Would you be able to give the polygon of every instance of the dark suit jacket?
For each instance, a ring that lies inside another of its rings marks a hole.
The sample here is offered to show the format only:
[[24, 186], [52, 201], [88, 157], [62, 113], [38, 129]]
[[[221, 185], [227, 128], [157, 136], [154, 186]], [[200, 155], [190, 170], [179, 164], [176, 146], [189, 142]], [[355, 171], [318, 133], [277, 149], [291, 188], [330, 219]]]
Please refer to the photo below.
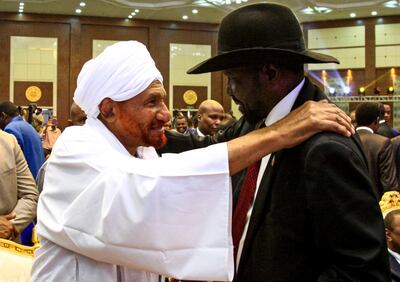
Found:
[[391, 271], [392, 282], [400, 282], [400, 265], [394, 257], [389, 252], [389, 259]]
[[391, 139], [391, 140], [393, 151], [394, 158], [396, 165], [396, 167], [397, 179], [400, 184], [400, 136], [397, 136]]
[[396, 168], [393, 154], [393, 150], [390, 139], [380, 135], [372, 133], [367, 130], [359, 129], [357, 131], [359, 135], [365, 152], [367, 157], [370, 174], [372, 181], [375, 185], [375, 193], [378, 199], [380, 200], [384, 192], [392, 190], [398, 190], [398, 184], [396, 174]]
[[393, 138], [395, 136], [392, 130], [387, 124], [388, 123], [384, 122], [382, 124], [381, 122], [377, 131], [377, 134], [384, 136], [388, 138]]
[[[316, 135], [302, 144], [291, 149], [284, 150], [273, 154], [262, 179], [254, 206], [236, 278], [239, 282], [288, 281], [320, 282], [331, 281], [390, 281], [390, 275], [382, 217], [375, 197], [361, 145], [356, 137], [349, 138], [327, 132]], [[216, 142], [226, 141], [249, 132], [257, 126], [242, 119], [208, 142]], [[325, 95], [307, 80], [293, 108], [298, 107], [306, 101], [326, 99]], [[168, 150], [178, 151], [197, 146], [203, 146], [208, 140], [203, 139], [197, 144], [193, 138], [184, 140], [170, 135]], [[232, 178], [234, 198], [238, 195], [245, 174], [244, 170]]]

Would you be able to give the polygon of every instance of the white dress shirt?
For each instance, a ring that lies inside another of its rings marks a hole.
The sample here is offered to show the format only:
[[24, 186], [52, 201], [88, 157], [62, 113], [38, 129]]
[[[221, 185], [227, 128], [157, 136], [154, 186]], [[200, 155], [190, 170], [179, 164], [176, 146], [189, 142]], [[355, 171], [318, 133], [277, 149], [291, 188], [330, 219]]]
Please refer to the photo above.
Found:
[[[283, 118], [289, 114], [304, 84], [305, 80], [304, 78], [298, 86], [297, 86], [278, 103], [270, 112], [265, 120], [265, 124], [267, 127]], [[236, 270], [239, 264], [241, 255], [251, 216], [254, 203], [254, 199], [246, 216], [246, 223], [244, 229], [243, 234], [239, 243], [236, 264]], [[258, 174], [256, 190], [254, 196], [255, 200], [257, 195], [258, 189], [260, 184], [264, 173], [269, 161], [271, 155], [267, 155], [262, 159], [259, 172]]]

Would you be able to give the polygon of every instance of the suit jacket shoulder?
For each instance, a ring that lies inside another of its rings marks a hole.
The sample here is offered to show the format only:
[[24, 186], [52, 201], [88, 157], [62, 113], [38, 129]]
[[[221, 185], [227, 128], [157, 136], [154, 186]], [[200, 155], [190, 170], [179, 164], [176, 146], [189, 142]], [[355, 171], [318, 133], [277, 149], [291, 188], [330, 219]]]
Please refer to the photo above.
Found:
[[13, 220], [20, 232], [33, 220], [36, 215], [36, 209], [38, 197], [38, 193], [35, 182], [26, 162], [20, 147], [17, 142], [16, 138], [12, 135], [0, 130], [0, 155], [3, 159], [0, 163], [0, 189], [2, 192], [0, 199], [0, 214], [7, 214], [13, 212], [18, 216]]

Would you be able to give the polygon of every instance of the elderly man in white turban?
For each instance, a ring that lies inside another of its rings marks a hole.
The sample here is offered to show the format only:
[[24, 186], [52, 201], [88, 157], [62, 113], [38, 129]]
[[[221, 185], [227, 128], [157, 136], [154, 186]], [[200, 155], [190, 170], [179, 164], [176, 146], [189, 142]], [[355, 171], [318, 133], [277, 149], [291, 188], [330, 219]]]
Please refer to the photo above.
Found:
[[32, 273], [32, 281], [158, 281], [158, 274], [186, 279], [227, 281], [232, 279], [234, 271], [231, 232], [231, 205], [230, 176], [272, 151], [295, 145], [321, 130], [334, 130], [350, 136], [350, 120], [334, 106], [327, 103], [310, 103], [276, 124], [229, 142], [179, 154], [168, 154], [159, 159], [154, 148], [160, 147], [165, 141], [163, 126], [170, 118], [165, 102], [166, 94], [162, 84], [162, 78], [145, 46], [138, 42], [130, 41], [115, 44], [85, 64], [79, 76], [74, 100], [88, 115], [86, 125], [67, 128], [58, 140], [48, 161], [43, 191], [39, 201], [37, 230], [42, 247], [36, 252]]

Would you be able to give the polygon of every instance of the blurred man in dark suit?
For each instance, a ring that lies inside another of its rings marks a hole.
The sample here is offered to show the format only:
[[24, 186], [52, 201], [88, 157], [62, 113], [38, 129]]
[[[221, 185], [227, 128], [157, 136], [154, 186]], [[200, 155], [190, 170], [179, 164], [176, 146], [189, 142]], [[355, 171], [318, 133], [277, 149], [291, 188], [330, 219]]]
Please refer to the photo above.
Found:
[[379, 105], [380, 107], [380, 114], [379, 127], [377, 131], [375, 132], [378, 134], [384, 136], [388, 138], [392, 138], [395, 137], [394, 131], [392, 129], [389, 125], [390, 117], [391, 113], [391, 109], [390, 105], [380, 103]]
[[366, 102], [358, 105], [356, 112], [357, 131], [359, 135], [366, 153], [368, 161], [370, 174], [372, 180], [375, 185], [375, 193], [378, 200], [382, 197], [383, 193], [392, 190], [398, 190], [398, 182], [396, 176], [396, 168], [393, 155], [393, 149], [389, 138], [376, 134], [379, 127], [380, 111], [380, 106], [378, 103]]

